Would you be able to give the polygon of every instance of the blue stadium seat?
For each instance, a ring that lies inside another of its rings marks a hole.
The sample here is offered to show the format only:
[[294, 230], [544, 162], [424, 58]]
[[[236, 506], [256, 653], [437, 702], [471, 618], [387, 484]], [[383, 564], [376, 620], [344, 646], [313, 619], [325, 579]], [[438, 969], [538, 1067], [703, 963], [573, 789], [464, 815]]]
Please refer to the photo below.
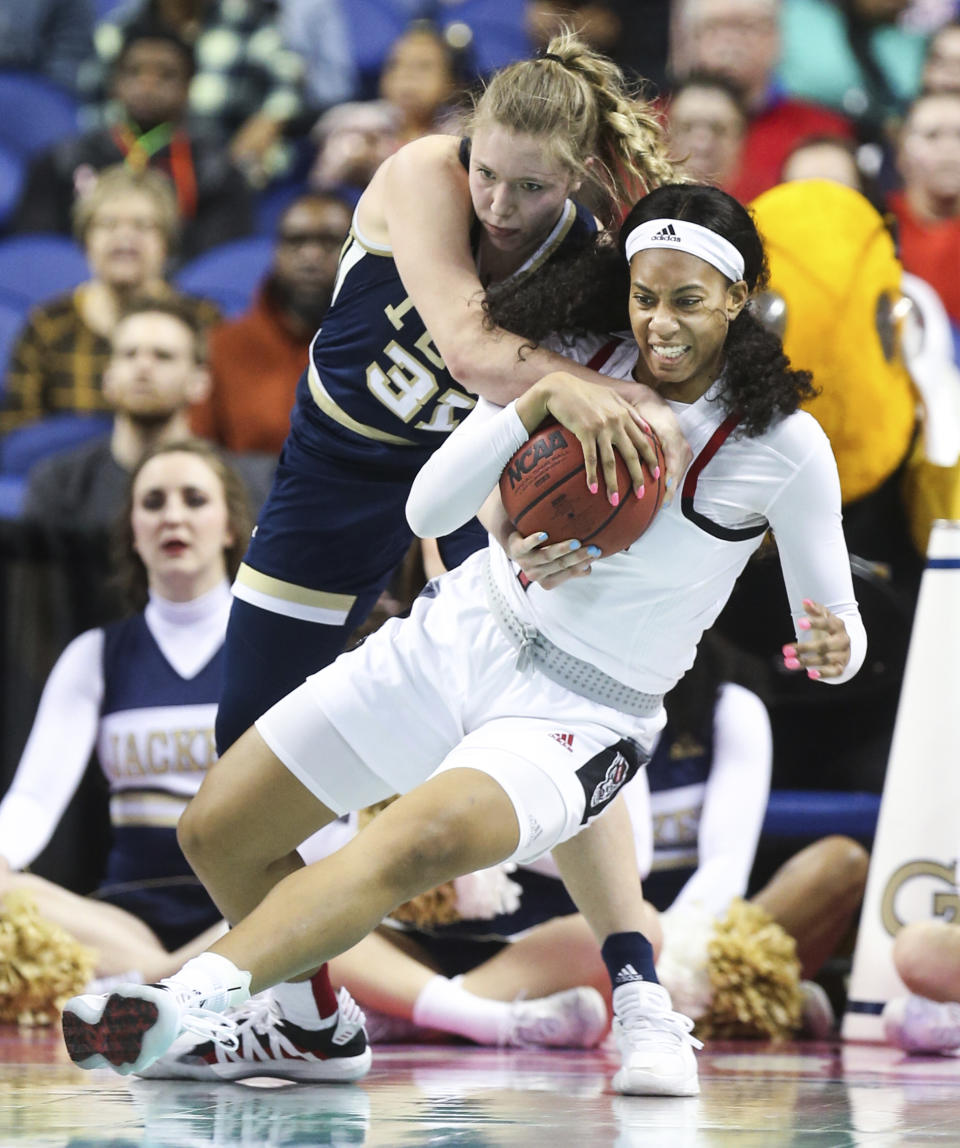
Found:
[[290, 204], [310, 190], [305, 180], [300, 179], [282, 182], [261, 192], [257, 198], [255, 231], [256, 235], [274, 238], [280, 217]]
[[62, 413], [48, 416], [38, 421], [9, 431], [0, 442], [0, 475], [26, 476], [31, 466], [44, 457], [73, 447], [109, 431], [112, 421], [110, 415]]
[[15, 520], [20, 517], [26, 490], [26, 481], [22, 476], [0, 475], [0, 520]]
[[174, 278], [176, 285], [186, 293], [207, 298], [219, 304], [226, 317], [235, 317], [249, 307], [260, 281], [270, 266], [273, 249], [273, 240], [265, 236], [253, 236], [222, 244], [201, 254], [181, 268]]
[[469, 27], [473, 35], [469, 50], [472, 63], [479, 74], [484, 75], [533, 54], [533, 46], [526, 31], [524, 15], [526, 7], [515, 0], [449, 0], [440, 6], [443, 26], [447, 28], [452, 24], [461, 23]]
[[360, 76], [361, 98], [371, 98], [375, 96], [380, 72], [390, 48], [396, 38], [402, 33], [418, 10], [418, 5], [411, 4], [409, 0], [344, 0], [344, 11], [353, 58]]
[[10, 237], [0, 240], [0, 302], [25, 312], [34, 305], [73, 288], [91, 276], [83, 250], [70, 238], [53, 234], [36, 234]]
[[0, 230], [6, 227], [19, 202], [26, 169], [26, 161], [19, 153], [0, 142]]
[[72, 94], [43, 77], [33, 73], [0, 69], [0, 141], [26, 157], [45, 149], [60, 139], [79, 134], [78, 103]]

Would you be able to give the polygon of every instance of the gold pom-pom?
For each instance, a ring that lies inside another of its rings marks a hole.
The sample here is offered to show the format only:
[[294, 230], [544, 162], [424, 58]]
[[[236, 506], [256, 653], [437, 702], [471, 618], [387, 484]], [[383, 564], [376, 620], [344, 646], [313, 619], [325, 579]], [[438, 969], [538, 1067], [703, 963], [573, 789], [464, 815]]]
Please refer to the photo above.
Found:
[[23, 1025], [49, 1024], [56, 1020], [65, 1001], [80, 992], [92, 977], [95, 965], [95, 953], [76, 941], [66, 930], [42, 917], [35, 901], [26, 892], [10, 892], [0, 903], [0, 1023], [17, 1023]]
[[[457, 892], [453, 881], [448, 881], [411, 899], [395, 908], [389, 915], [394, 919], [411, 925], [420, 929], [428, 929], [433, 926], [451, 923], [460, 919], [460, 914], [457, 907]], [[381, 812], [396, 800], [395, 796], [358, 811], [358, 827], [362, 828]]]
[[802, 1016], [802, 997], [800, 987], [800, 968], [794, 939], [759, 906], [737, 898], [731, 904], [725, 917], [717, 922], [714, 934], [708, 944], [708, 973], [714, 992], [710, 1010], [698, 1021], [696, 1032], [700, 1037], [786, 1040], [800, 1028]]

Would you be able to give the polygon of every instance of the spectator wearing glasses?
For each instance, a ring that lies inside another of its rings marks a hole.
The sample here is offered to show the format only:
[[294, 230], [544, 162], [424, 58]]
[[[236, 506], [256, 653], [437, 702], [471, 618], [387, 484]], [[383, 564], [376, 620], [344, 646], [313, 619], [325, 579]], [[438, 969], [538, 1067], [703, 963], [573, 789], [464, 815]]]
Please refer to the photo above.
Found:
[[0, 416], [0, 434], [56, 413], [111, 413], [111, 405], [103, 393], [102, 376], [110, 358], [112, 333], [118, 318], [133, 298], [145, 293], [158, 298], [176, 298], [201, 327], [207, 328], [221, 319], [218, 307], [208, 300], [179, 294], [166, 279], [169, 253], [177, 245], [180, 223], [174, 189], [164, 174], [151, 168], [137, 173], [120, 164], [102, 170], [86, 195], [78, 199], [73, 214], [75, 236], [84, 248], [91, 276], [72, 291], [59, 294], [32, 309], [14, 345]]
[[795, 144], [807, 136], [827, 134], [849, 137], [853, 134], [851, 121], [836, 111], [789, 95], [777, 75], [782, 46], [780, 30], [781, 0], [681, 0], [678, 7], [674, 68], [681, 77], [693, 71], [722, 72], [744, 91], [749, 118], [740, 178], [727, 190], [744, 204], [779, 182], [781, 167]]
[[232, 451], [278, 454], [286, 435], [297, 382], [306, 365], [309, 345], [332, 298], [340, 249], [350, 228], [351, 213], [346, 201], [332, 194], [308, 193], [291, 202], [280, 218], [272, 265], [250, 309], [236, 320], [222, 324], [210, 335], [211, 394], [195, 411], [193, 430]]
[[694, 181], [708, 183], [726, 189], [735, 184], [741, 170], [748, 118], [744, 97], [738, 86], [722, 73], [693, 72], [673, 87], [668, 108], [667, 124], [671, 153], [674, 159]]

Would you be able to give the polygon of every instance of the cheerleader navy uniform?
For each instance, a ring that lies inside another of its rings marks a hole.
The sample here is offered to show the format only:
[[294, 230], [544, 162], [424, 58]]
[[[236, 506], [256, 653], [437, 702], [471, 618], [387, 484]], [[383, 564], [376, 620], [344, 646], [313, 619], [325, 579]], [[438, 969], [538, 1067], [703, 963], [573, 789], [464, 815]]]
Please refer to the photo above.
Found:
[[[311, 345], [309, 365], [298, 384], [289, 435], [282, 450], [274, 482], [234, 585], [235, 602], [228, 628], [226, 678], [217, 724], [217, 741], [221, 752], [274, 702], [340, 654], [351, 632], [367, 617], [414, 538], [403, 511], [411, 483], [423, 464], [477, 402], [450, 374], [401, 281], [390, 247], [366, 239], [355, 217], [342, 253], [332, 303]], [[516, 274], [533, 272], [556, 253], [597, 230], [591, 213], [568, 200], [554, 229]], [[448, 568], [486, 544], [486, 535], [475, 520], [441, 543], [441, 553]], [[467, 166], [468, 149], [463, 141], [460, 160]]]
[[31, 733], [12, 784], [0, 805], [0, 852], [16, 871], [30, 866], [48, 842], [79, 783], [94, 750], [109, 787], [112, 839], [105, 875], [96, 896], [125, 908], [152, 928], [166, 948], [176, 948], [219, 920], [219, 914], [188, 866], [176, 842], [176, 823], [215, 758], [213, 726], [222, 679], [224, 634], [230, 602], [229, 586], [225, 581], [207, 593], [189, 602], [168, 602], [152, 596], [145, 612], [101, 629], [89, 630], [73, 640], [59, 657], [45, 685]]
[[179, 947], [219, 920], [220, 914], [187, 862], [176, 840], [176, 822], [215, 757], [213, 725], [222, 680], [223, 646], [194, 678], [186, 679], [178, 673], [162, 653], [142, 614], [104, 627], [103, 660], [104, 693], [97, 744], [98, 759], [111, 788], [110, 813], [112, 840], [105, 875], [95, 897], [123, 908], [149, 925], [169, 951]]

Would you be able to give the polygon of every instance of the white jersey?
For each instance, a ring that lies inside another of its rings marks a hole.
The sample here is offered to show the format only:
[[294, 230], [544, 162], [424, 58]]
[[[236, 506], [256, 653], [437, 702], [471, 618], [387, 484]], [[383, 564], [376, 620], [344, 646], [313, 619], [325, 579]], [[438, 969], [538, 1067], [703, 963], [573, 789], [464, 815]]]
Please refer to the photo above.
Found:
[[[803, 598], [817, 600], [844, 620], [851, 642], [851, 659], [842, 676], [821, 680], [833, 684], [850, 678], [862, 663], [867, 645], [857, 607], [842, 526], [839, 478], [828, 440], [812, 416], [796, 411], [757, 436], [729, 434], [711, 454], [728, 414], [719, 400], [722, 377], [695, 403], [669, 403], [695, 456], [677, 498], [660, 512], [643, 537], [628, 550], [594, 563], [589, 577], [570, 580], [551, 590], [520, 584], [518, 569], [498, 544], [490, 547], [494, 577], [515, 613], [557, 645], [634, 688], [650, 694], [666, 694], [692, 664], [699, 639], [723, 608], [741, 571], [770, 526], [776, 537], [793, 622], [804, 615]], [[442, 536], [459, 526], [480, 508], [512, 454], [529, 437], [512, 403], [501, 409], [483, 400], [418, 474], [407, 505], [408, 520], [420, 537]], [[639, 351], [631, 338], [619, 341], [600, 370], [611, 377], [629, 379]], [[606, 340], [595, 336], [564, 348], [564, 353], [587, 363]]]

